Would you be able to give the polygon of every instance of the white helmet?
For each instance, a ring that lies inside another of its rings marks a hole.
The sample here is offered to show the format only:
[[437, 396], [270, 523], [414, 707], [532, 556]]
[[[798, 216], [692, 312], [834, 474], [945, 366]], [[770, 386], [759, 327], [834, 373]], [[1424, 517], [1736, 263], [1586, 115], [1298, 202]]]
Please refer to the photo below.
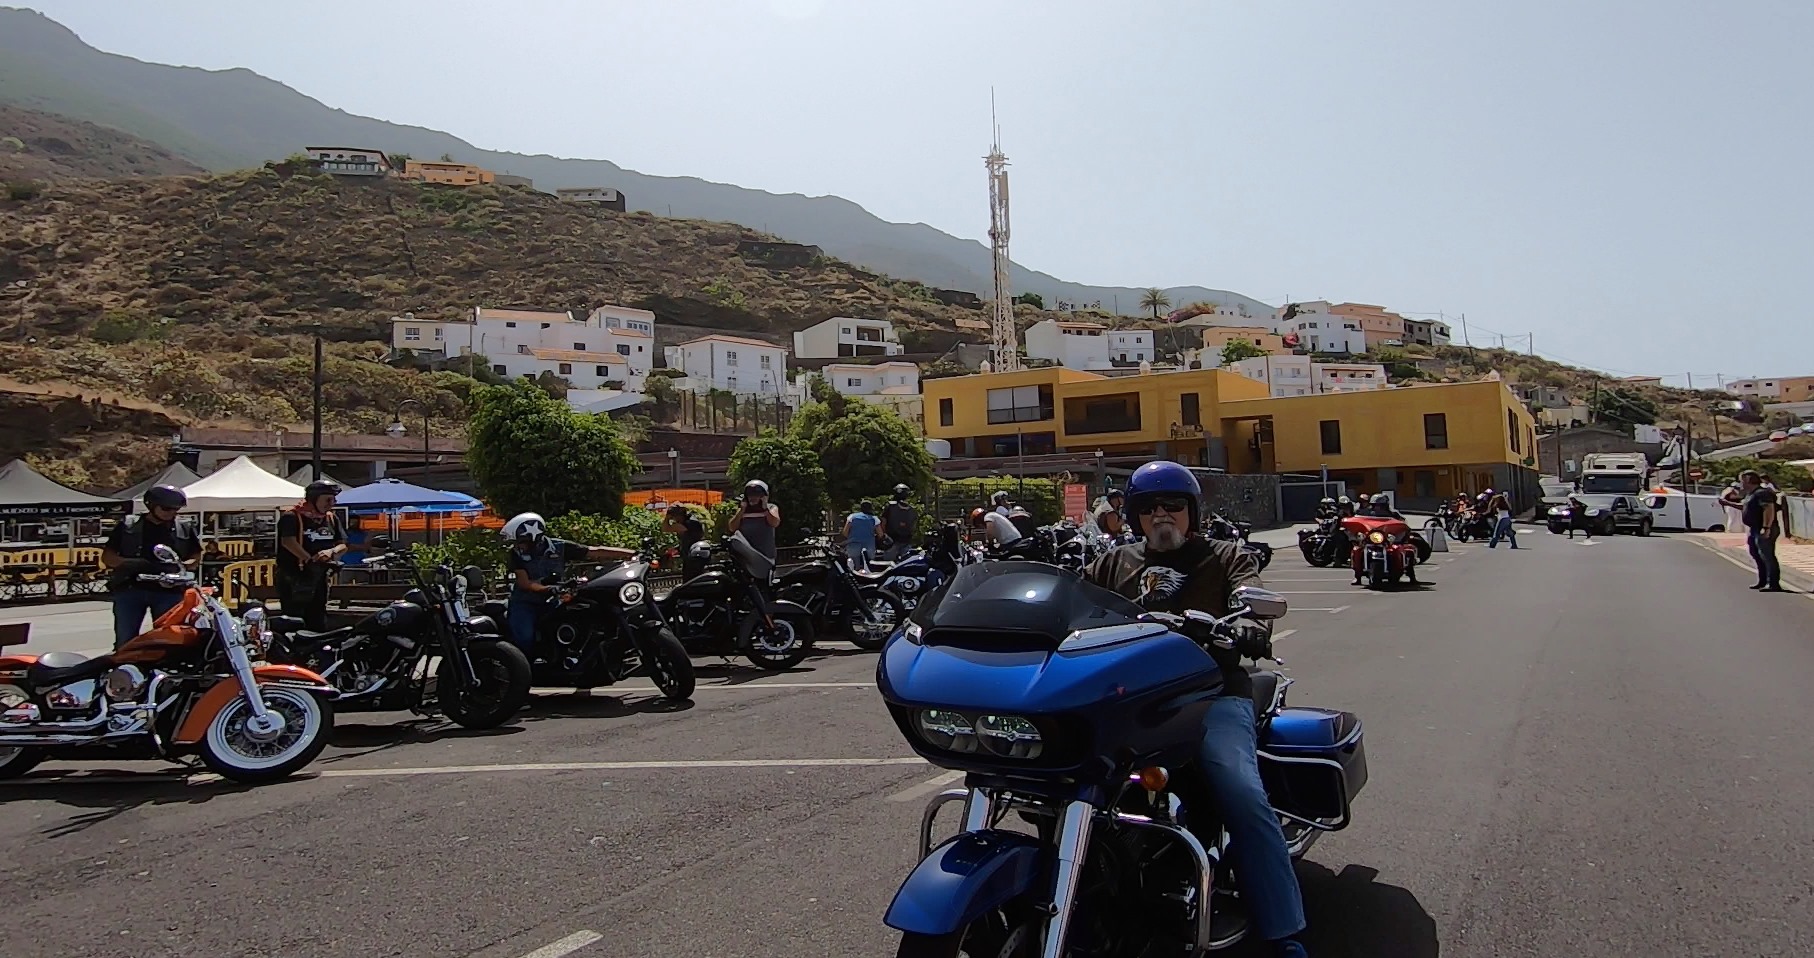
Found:
[[507, 541], [512, 543], [547, 537], [547, 526], [542, 516], [533, 512], [525, 512], [512, 517], [501, 529], [501, 536]]

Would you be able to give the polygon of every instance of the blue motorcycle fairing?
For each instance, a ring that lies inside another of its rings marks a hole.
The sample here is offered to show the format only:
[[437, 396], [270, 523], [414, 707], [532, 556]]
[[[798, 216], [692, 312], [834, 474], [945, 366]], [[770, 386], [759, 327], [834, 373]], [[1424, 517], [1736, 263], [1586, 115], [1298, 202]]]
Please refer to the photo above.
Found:
[[885, 925], [900, 931], [929, 935], [946, 935], [964, 928], [977, 919], [1017, 897], [1035, 893], [1046, 872], [1041, 860], [1042, 846], [1033, 836], [999, 830], [964, 833], [940, 846], [920, 862], [899, 888], [884, 918]]

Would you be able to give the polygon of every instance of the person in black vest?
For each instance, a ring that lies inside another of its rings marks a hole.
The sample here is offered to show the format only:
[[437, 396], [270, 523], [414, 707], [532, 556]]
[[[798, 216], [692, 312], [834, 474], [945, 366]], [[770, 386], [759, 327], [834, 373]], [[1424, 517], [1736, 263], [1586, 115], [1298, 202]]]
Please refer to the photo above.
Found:
[[889, 543], [882, 553], [883, 558], [892, 561], [899, 560], [913, 547], [917, 539], [918, 513], [910, 501], [912, 489], [903, 483], [894, 487], [892, 500], [882, 510], [883, 533]]
[[333, 509], [341, 487], [331, 480], [316, 480], [306, 487], [304, 500], [281, 514], [277, 525], [278, 554], [276, 564], [276, 585], [283, 614], [303, 619], [311, 631], [327, 630], [326, 612], [331, 566], [346, 550], [346, 534]]
[[116, 525], [103, 547], [102, 564], [109, 571], [108, 584], [111, 591], [116, 650], [141, 633], [148, 612], [154, 621], [182, 601], [183, 590], [142, 583], [136, 578], [141, 574], [168, 570], [154, 560], [153, 551], [159, 544], [171, 547], [185, 567], [193, 569], [203, 551], [198, 532], [178, 515], [187, 502], [185, 493], [173, 486], [161, 485], [148, 489], [142, 498], [148, 512], [141, 516], [129, 516]]

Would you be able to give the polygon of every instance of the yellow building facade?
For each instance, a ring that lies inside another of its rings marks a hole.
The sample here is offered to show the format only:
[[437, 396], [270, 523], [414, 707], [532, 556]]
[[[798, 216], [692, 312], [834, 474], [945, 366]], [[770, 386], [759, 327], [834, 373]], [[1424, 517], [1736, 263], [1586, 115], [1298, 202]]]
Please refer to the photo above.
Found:
[[1282, 355], [1290, 352], [1279, 335], [1265, 327], [1209, 326], [1203, 328], [1203, 347], [1212, 352], [1220, 352], [1230, 341], [1239, 340], [1249, 342], [1268, 354]]
[[404, 162], [398, 178], [445, 185], [468, 186], [491, 184], [495, 179], [495, 174], [474, 164], [442, 161], [421, 161], [410, 159]]
[[1352, 491], [1392, 491], [1405, 501], [1424, 501], [1487, 489], [1535, 489], [1535, 421], [1520, 401], [1499, 380], [1274, 398], [1264, 384], [1223, 370], [1195, 370], [1117, 377], [1060, 368], [924, 380], [926, 436], [949, 441], [956, 458], [1055, 453], [1139, 454], [1240, 473], [1298, 473], [1344, 480]]

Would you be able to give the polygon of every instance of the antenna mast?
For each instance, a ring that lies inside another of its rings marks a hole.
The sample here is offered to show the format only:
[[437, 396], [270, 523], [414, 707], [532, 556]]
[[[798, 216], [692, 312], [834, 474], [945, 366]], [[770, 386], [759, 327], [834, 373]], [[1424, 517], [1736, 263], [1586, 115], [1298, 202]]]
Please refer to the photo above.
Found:
[[1006, 169], [1009, 160], [1001, 153], [999, 127], [995, 121], [994, 94], [991, 90], [991, 115], [993, 132], [992, 151], [984, 160], [989, 176], [991, 220], [989, 233], [993, 258], [994, 300], [991, 326], [992, 336], [993, 370], [999, 372], [1019, 371], [1021, 367], [1010, 288], [1009, 225], [1009, 190]]

